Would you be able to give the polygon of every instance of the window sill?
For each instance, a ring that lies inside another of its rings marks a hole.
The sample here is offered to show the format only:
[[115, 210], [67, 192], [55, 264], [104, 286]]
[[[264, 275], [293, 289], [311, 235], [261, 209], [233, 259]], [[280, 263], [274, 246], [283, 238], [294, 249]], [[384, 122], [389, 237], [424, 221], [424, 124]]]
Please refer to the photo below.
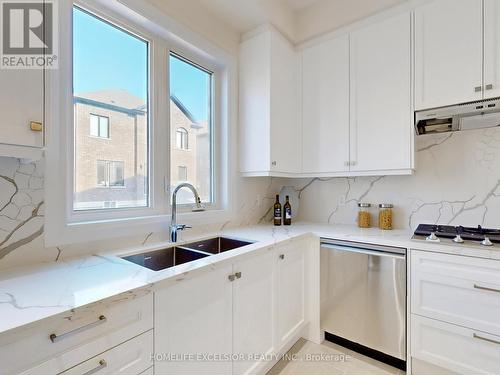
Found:
[[[50, 247], [90, 242], [88, 238], [93, 238], [91, 242], [145, 235], [152, 232], [164, 232], [168, 237], [168, 227], [172, 218], [170, 214], [118, 219], [69, 223], [60, 228], [57, 228], [48, 226], [45, 238], [45, 246]], [[201, 212], [178, 212], [177, 217], [177, 223], [195, 226], [221, 223], [227, 221], [230, 216], [229, 211], [213, 209]]]

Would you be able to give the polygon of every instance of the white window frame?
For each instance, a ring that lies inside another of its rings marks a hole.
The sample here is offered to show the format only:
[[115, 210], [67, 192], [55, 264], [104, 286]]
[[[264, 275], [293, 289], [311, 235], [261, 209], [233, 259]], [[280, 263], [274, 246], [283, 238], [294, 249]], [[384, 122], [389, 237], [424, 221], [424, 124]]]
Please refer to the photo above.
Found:
[[58, 71], [46, 72], [47, 81], [46, 92], [46, 123], [51, 124], [47, 151], [46, 194], [46, 210], [45, 237], [46, 247], [87, 241], [91, 238], [98, 240], [157, 231], [164, 231], [170, 220], [170, 192], [166, 191], [171, 179], [169, 147], [170, 129], [168, 66], [171, 51], [213, 72], [213, 100], [215, 104], [212, 111], [213, 154], [213, 182], [212, 191], [214, 202], [205, 213], [192, 213], [189, 206], [180, 206], [178, 219], [191, 225], [222, 222], [230, 218], [232, 205], [230, 201], [229, 179], [232, 174], [229, 164], [229, 138], [235, 139], [229, 128], [230, 111], [234, 110], [236, 103], [231, 100], [229, 93], [235, 91], [236, 62], [234, 58], [163, 14], [159, 14], [156, 8], [142, 0], [79, 0], [72, 2], [57, 2], [61, 30], [72, 30], [72, 19], [73, 5], [78, 6], [129, 32], [149, 41], [150, 80], [149, 85], [150, 147], [150, 207], [144, 208], [116, 209], [92, 211], [73, 211], [73, 195], [74, 165], [64, 161], [73, 159], [73, 127], [63, 127], [62, 123], [73, 123], [73, 105], [72, 74], [72, 33], [60, 33], [60, 62]]

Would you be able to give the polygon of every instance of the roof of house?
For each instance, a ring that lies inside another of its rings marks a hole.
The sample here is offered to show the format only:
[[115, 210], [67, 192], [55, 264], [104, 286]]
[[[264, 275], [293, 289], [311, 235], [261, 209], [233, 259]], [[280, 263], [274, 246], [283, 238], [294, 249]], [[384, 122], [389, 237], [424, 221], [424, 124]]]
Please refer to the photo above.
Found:
[[[138, 97], [126, 90], [112, 89], [114, 90], [103, 90], [91, 92], [79, 93], [75, 94], [75, 100], [78, 102], [82, 102], [93, 105], [105, 107], [107, 108], [129, 113], [142, 113], [146, 112], [146, 104], [143, 99]], [[171, 100], [179, 109], [192, 123], [192, 127], [199, 127], [198, 121], [196, 120], [194, 116], [180, 100], [175, 95], [171, 95]]]

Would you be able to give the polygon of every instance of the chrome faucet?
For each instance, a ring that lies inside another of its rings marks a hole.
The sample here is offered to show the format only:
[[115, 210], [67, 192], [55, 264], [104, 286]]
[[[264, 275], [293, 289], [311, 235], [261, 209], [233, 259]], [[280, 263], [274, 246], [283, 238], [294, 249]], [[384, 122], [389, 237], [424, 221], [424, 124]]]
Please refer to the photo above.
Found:
[[185, 225], [181, 224], [177, 224], [176, 219], [177, 221], [177, 194], [179, 190], [183, 188], [187, 188], [191, 190], [195, 198], [196, 205], [192, 211], [195, 212], [200, 212], [205, 210], [202, 204], [201, 205], [201, 200], [197, 191], [193, 185], [189, 183], [182, 183], [177, 185], [173, 192], [172, 197], [172, 213], [170, 227], [170, 241], [175, 243], [177, 240], [177, 232], [181, 230], [187, 229], [192, 227]]

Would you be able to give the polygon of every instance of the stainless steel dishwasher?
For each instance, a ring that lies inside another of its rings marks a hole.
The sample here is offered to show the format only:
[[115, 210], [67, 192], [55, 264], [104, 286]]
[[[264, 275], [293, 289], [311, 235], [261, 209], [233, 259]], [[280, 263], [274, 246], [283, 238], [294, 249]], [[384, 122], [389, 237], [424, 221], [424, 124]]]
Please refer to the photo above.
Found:
[[406, 366], [406, 249], [353, 242], [321, 239], [321, 323], [326, 339], [402, 369]]

